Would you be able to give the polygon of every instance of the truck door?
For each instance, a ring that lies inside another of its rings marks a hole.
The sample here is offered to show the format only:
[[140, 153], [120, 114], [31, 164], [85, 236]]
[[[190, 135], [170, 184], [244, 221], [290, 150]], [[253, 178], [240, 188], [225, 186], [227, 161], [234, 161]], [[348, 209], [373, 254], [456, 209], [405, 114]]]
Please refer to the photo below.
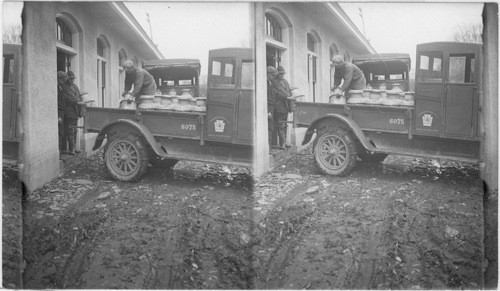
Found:
[[205, 140], [244, 145], [253, 145], [254, 105], [254, 79], [255, 65], [253, 59], [253, 54], [251, 49], [238, 48], [224, 48], [210, 51], [209, 60], [208, 84], [207, 85], [208, 94], [207, 99], [206, 128]]
[[209, 72], [207, 88], [208, 92], [207, 101], [206, 135], [206, 140], [211, 141], [217, 141], [230, 143], [233, 139], [233, 135], [236, 130], [235, 110], [237, 102], [237, 98], [235, 98], [237, 92], [236, 79], [236, 59], [227, 57], [213, 57], [209, 59]]
[[442, 106], [444, 93], [443, 80], [443, 51], [417, 51], [416, 83], [415, 106], [415, 132], [424, 135], [435, 135], [439, 136], [441, 134], [442, 112]]
[[255, 64], [253, 60], [242, 60], [241, 67], [241, 73], [239, 73], [238, 91], [237, 96], [238, 100], [237, 109], [237, 131], [236, 142], [249, 145], [253, 143], [254, 107], [254, 88]]
[[3, 113], [3, 157], [17, 159], [18, 151], [18, 143], [21, 141], [19, 107], [20, 78], [21, 46], [19, 45], [11, 45], [5, 44], [3, 47], [3, 107], [2, 111]]
[[475, 123], [475, 100], [476, 80], [475, 76], [476, 68], [476, 57], [474, 53], [454, 54], [450, 53], [446, 69], [447, 73], [445, 82], [446, 88], [445, 108], [444, 112], [445, 116], [445, 124], [444, 131], [446, 135], [458, 135], [472, 137], [474, 133]]

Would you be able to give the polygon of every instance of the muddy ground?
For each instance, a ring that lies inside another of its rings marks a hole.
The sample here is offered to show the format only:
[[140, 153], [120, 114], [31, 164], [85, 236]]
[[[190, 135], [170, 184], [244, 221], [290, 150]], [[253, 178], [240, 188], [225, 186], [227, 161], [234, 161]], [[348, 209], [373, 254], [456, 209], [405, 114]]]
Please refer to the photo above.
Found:
[[[180, 163], [172, 170], [151, 168], [140, 183], [125, 183], [113, 181], [103, 168], [101, 155], [96, 155], [73, 165], [59, 178], [33, 193], [24, 204], [24, 257], [26, 264], [23, 277], [24, 288], [58, 288], [251, 289], [389, 289], [482, 288], [483, 261], [483, 190], [476, 165], [396, 156], [391, 156], [381, 165], [360, 163], [348, 177], [333, 177], [320, 174], [308, 149], [296, 154], [291, 154], [274, 166], [274, 170], [254, 182], [247, 169], [196, 163]], [[8, 286], [5, 270], [14, 272], [14, 265], [6, 265], [4, 246], [4, 287]]]

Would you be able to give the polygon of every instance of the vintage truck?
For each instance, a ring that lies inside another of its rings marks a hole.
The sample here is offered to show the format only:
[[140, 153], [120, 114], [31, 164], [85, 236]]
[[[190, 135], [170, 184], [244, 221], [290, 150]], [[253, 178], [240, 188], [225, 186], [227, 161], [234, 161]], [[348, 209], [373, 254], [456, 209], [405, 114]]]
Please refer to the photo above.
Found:
[[[251, 167], [253, 157], [253, 120], [255, 103], [254, 92], [254, 80], [255, 64], [252, 50], [245, 48], [223, 48], [209, 51], [206, 112], [181, 112], [170, 110], [97, 108], [93, 107], [87, 108], [84, 131], [98, 133], [93, 149], [97, 151], [104, 143], [104, 161], [106, 169], [115, 179], [123, 181], [137, 181], [147, 172], [149, 162], [172, 167], [180, 160], [220, 163]], [[144, 67], [155, 78], [160, 89], [165, 92], [173, 87], [177, 89], [192, 86], [193, 92], [197, 93], [199, 89], [198, 82], [200, 67], [198, 62], [191, 60], [174, 61], [162, 60], [153, 62], [145, 62]]]
[[[296, 102], [294, 114], [294, 127], [307, 127], [302, 145], [309, 143], [316, 134], [313, 145], [315, 161], [323, 173], [334, 175], [348, 175], [356, 165], [358, 157], [365, 161], [382, 162], [388, 154], [408, 155], [476, 162], [480, 161], [480, 146], [482, 135], [480, 126], [481, 110], [480, 98], [482, 53], [480, 44], [445, 42], [418, 44], [416, 55], [415, 89], [414, 106], [392, 106], [361, 104], [332, 104], [301, 102]], [[385, 66], [385, 62], [379, 62], [379, 66]], [[373, 61], [370, 66], [376, 66]]]

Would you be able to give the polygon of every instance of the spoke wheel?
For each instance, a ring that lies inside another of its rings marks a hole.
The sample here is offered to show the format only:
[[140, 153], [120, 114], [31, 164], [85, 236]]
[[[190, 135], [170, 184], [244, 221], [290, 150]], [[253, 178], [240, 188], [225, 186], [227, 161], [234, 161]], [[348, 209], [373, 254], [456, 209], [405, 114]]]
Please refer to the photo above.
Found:
[[135, 134], [121, 132], [117, 134], [115, 133], [108, 135], [109, 140], [105, 148], [104, 155], [105, 165], [107, 170], [115, 179], [123, 181], [137, 181], [144, 175], [147, 170], [149, 159], [147, 149], [143, 140]]
[[314, 144], [314, 156], [317, 164], [321, 171], [327, 174], [340, 176], [349, 174], [355, 166], [357, 160], [356, 147], [354, 140], [349, 132], [341, 128], [328, 128], [318, 134]]

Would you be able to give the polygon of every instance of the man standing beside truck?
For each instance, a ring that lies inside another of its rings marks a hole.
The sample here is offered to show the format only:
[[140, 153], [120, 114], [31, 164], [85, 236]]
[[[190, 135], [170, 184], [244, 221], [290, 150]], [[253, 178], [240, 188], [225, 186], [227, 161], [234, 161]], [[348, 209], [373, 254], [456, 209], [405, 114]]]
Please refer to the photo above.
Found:
[[272, 141], [274, 130], [274, 105], [276, 101], [274, 85], [273, 87], [273, 81], [276, 77], [278, 73], [278, 72], [275, 67], [269, 66], [267, 68], [267, 98], [268, 120], [268, 137], [269, 147], [273, 146], [272, 145]]
[[123, 98], [131, 89], [133, 84], [134, 88], [130, 94], [134, 97], [138, 105], [140, 102], [139, 96], [144, 95], [154, 95], [157, 91], [157, 86], [153, 77], [145, 70], [141, 68], [136, 66], [132, 60], [127, 60], [123, 62], [123, 67], [126, 72], [124, 92], [122, 94]]
[[276, 122], [275, 126], [277, 130], [279, 140], [279, 144], [281, 149], [285, 149], [291, 147], [290, 145], [286, 144], [287, 123], [288, 117], [288, 113], [291, 112], [291, 104], [289, 100], [292, 94], [291, 93], [290, 86], [288, 82], [284, 77], [286, 73], [285, 69], [281, 66], [277, 67], [278, 74], [276, 78], [277, 80], [277, 90], [279, 97], [277, 101], [279, 104], [278, 108], [278, 112], [276, 112]]
[[[82, 105], [82, 101], [78, 87], [73, 83], [75, 76], [73, 72], [69, 71], [67, 74], [68, 77], [66, 81], [62, 86], [63, 90], [63, 95], [65, 103], [64, 112], [64, 130], [65, 136], [69, 145], [69, 150], [68, 154], [73, 155], [81, 152], [76, 150], [76, 128], [79, 116], [79, 109], [78, 107]], [[64, 140], [64, 145], [66, 145], [66, 140]]]
[[64, 91], [63, 87], [67, 80], [68, 76], [65, 72], [61, 71], [57, 71], [58, 94], [58, 131], [59, 145], [59, 149], [61, 153], [67, 153], [67, 145], [65, 144], [64, 121], [64, 115], [66, 103], [64, 97]]
[[[332, 88], [334, 95], [339, 95], [350, 90], [361, 90], [365, 89], [366, 85], [366, 80], [364, 75], [362, 71], [354, 64], [345, 62], [343, 57], [339, 55], [335, 55], [332, 59], [332, 62], [335, 67], [334, 82], [334, 88]], [[343, 82], [341, 86], [340, 85], [343, 79]]]

